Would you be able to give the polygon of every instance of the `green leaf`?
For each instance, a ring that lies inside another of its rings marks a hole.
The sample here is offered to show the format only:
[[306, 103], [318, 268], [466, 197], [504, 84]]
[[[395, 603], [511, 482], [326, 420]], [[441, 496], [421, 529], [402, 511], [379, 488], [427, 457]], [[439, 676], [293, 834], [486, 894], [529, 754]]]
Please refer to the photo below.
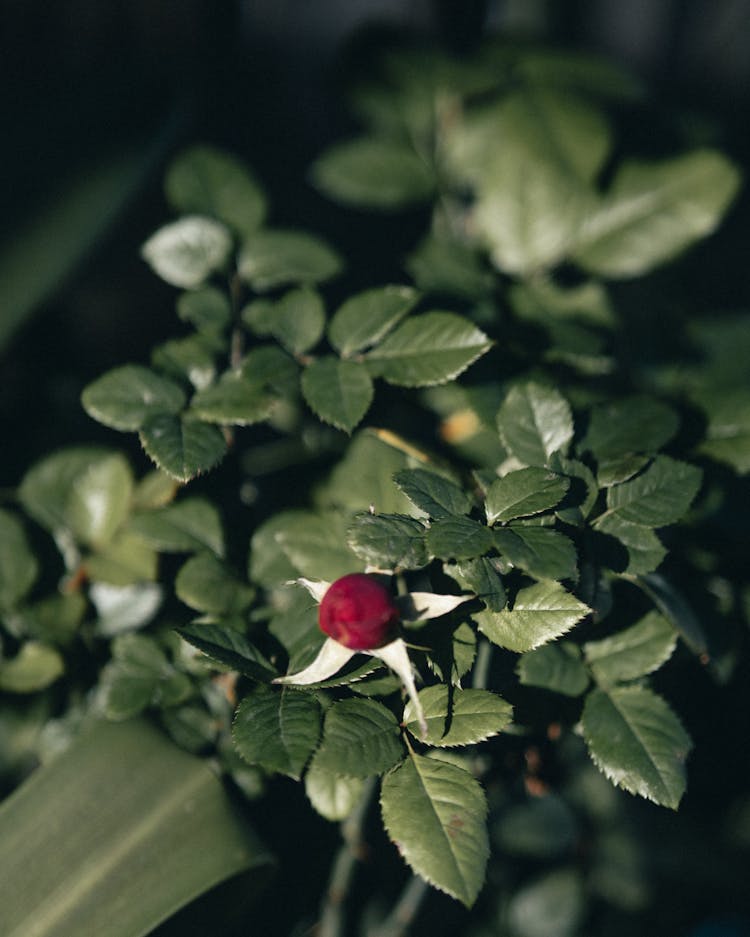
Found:
[[702, 473], [699, 468], [663, 455], [658, 455], [646, 471], [632, 480], [609, 488], [607, 492], [607, 514], [632, 523], [652, 527], [660, 527], [676, 522], [685, 514], [701, 486]]
[[69, 524], [77, 540], [95, 547], [102, 547], [108, 544], [129, 513], [133, 486], [132, 470], [124, 457], [118, 454], [114, 454], [89, 465], [73, 482], [66, 507], [66, 512]]
[[322, 742], [313, 759], [312, 766], [342, 775], [364, 778], [368, 776], [382, 774], [398, 763], [404, 757], [404, 748], [396, 718], [385, 706], [372, 699], [349, 699], [336, 703], [328, 709], [325, 716]]
[[364, 565], [358, 557], [346, 544], [347, 520], [331, 513], [323, 515], [299, 511], [282, 515], [283, 520], [271, 527], [273, 539], [280, 547], [283, 554], [292, 564], [293, 573], [312, 579], [323, 579], [330, 581], [351, 572], [361, 570]]
[[320, 238], [302, 231], [270, 229], [256, 232], [245, 241], [238, 258], [238, 270], [242, 279], [257, 291], [263, 292], [290, 284], [311, 284], [328, 280], [341, 270], [342, 262], [338, 254]]
[[225, 226], [209, 218], [197, 215], [189, 215], [161, 228], [142, 245], [142, 255], [157, 275], [170, 285], [185, 289], [193, 289], [202, 285], [210, 275], [224, 268], [228, 261], [232, 250], [232, 237]]
[[112, 659], [103, 670], [99, 685], [100, 705], [107, 718], [120, 721], [131, 718], [157, 702], [159, 684], [175, 673], [162, 650], [154, 639], [140, 634], [129, 633], [116, 636], [112, 644]]
[[465, 560], [480, 556], [492, 549], [493, 543], [492, 531], [479, 522], [467, 517], [448, 517], [434, 521], [427, 532], [427, 548], [432, 556], [447, 559]]
[[[550, 793], [514, 803], [503, 810], [492, 830], [494, 844], [506, 854], [540, 860], [550, 860], [568, 856], [574, 851], [580, 836], [579, 822], [571, 807], [562, 797]], [[554, 929], [554, 923], [550, 928], [548, 923], [548, 929], [541, 932], [540, 937], [549, 937], [550, 931]]]
[[579, 928], [585, 918], [587, 895], [581, 873], [575, 868], [563, 867], [547, 873], [520, 888], [510, 899], [507, 914], [511, 933], [520, 937], [573, 937], [580, 932]]
[[384, 337], [416, 304], [420, 298], [419, 293], [409, 286], [388, 285], [387, 286], [366, 290], [349, 297], [335, 312], [328, 327], [328, 339], [344, 358], [380, 342]]
[[298, 391], [299, 381], [299, 370], [295, 361], [277, 345], [262, 345], [254, 348], [244, 356], [239, 366], [240, 372], [245, 379], [253, 383], [266, 387], [278, 396], [287, 397], [295, 397]]
[[[85, 933], [102, 937], [130, 937], [152, 933], [157, 926], [200, 895], [226, 879], [252, 869], [252, 877], [242, 880], [244, 889], [262, 886], [261, 868], [270, 868], [270, 857], [249, 826], [244, 815], [233, 808], [222, 783], [203, 759], [186, 754], [147, 721], [136, 720], [120, 724], [98, 722], [88, 726], [66, 751], [38, 770], [0, 807], [0, 860], [5, 871], [0, 882], [0, 927], [5, 937], [79, 937]], [[216, 932], [217, 917], [208, 920], [191, 904], [191, 921], [203, 932]]]
[[[76, 633], [88, 608], [86, 597], [80, 591], [61, 594], [52, 594], [17, 611], [22, 621], [23, 633], [44, 643], [62, 646], [69, 645]], [[89, 590], [90, 596], [96, 585]]]
[[387, 335], [383, 342], [367, 353], [365, 359], [372, 373], [397, 386], [420, 387], [444, 383], [455, 378], [490, 348], [492, 343], [485, 334], [467, 319], [450, 312], [432, 311], [409, 319]]
[[4, 660], [0, 658], [0, 690], [13, 693], [32, 693], [47, 688], [65, 672], [65, 664], [59, 651], [49, 645], [36, 641], [26, 641], [21, 647], [15, 657]]
[[269, 771], [280, 773], [299, 780], [306, 764], [317, 745], [321, 726], [321, 710], [315, 698], [311, 693], [284, 688], [273, 689], [259, 684], [242, 702], [237, 711], [233, 726], [233, 739], [236, 749], [248, 763], [259, 765]]
[[609, 294], [601, 282], [592, 280], [573, 286], [562, 286], [550, 278], [541, 278], [514, 284], [510, 290], [509, 297], [513, 310], [519, 318], [538, 324], [548, 329], [556, 323], [581, 324], [610, 329], [616, 324], [617, 320]]
[[138, 480], [133, 493], [132, 504], [134, 511], [158, 509], [170, 503], [176, 495], [179, 487], [175, 480], [157, 469], [149, 471]]
[[493, 276], [483, 263], [477, 251], [461, 241], [439, 236], [429, 235], [406, 259], [405, 268], [423, 292], [457, 297], [463, 299], [476, 300], [490, 294], [493, 284]]
[[[512, 706], [495, 693], [486, 690], [450, 688], [444, 684], [437, 684], [421, 690], [419, 694], [429, 732], [423, 742], [440, 747], [456, 747], [478, 743], [498, 734], [511, 723], [513, 712]], [[420, 730], [413, 704], [410, 700], [405, 709], [403, 719], [408, 729], [416, 738], [420, 738]]]
[[476, 177], [477, 195], [473, 218], [478, 233], [489, 248], [492, 260], [499, 269], [509, 273], [526, 275], [557, 265], [573, 246], [593, 195], [590, 184], [605, 159], [610, 143], [608, 126], [599, 113], [582, 102], [549, 90], [519, 91], [509, 96], [488, 115], [488, 132], [473, 154], [469, 174]]
[[607, 461], [636, 452], [654, 453], [663, 447], [675, 434], [679, 427], [679, 418], [673, 409], [661, 401], [647, 397], [628, 397], [595, 406], [591, 410], [588, 429], [580, 447], [582, 451], [589, 450], [599, 462]]
[[416, 507], [422, 510], [430, 517], [438, 519], [468, 514], [472, 507], [472, 502], [466, 493], [456, 484], [443, 476], [431, 471], [418, 469], [404, 469], [396, 473], [393, 477], [394, 482]]
[[0, 609], [10, 609], [27, 594], [36, 580], [39, 570], [36, 558], [31, 548], [23, 526], [19, 520], [10, 512], [0, 509]]
[[673, 159], [650, 163], [633, 161], [622, 166], [600, 204], [589, 216], [579, 235], [573, 258], [585, 269], [610, 278], [639, 276], [676, 256], [696, 241], [708, 235], [716, 228], [739, 188], [740, 176], [734, 165], [718, 152], [706, 149], [682, 155]]
[[163, 601], [163, 591], [160, 585], [150, 582], [140, 582], [124, 586], [114, 586], [108, 583], [99, 581], [92, 583], [89, 589], [89, 597], [97, 612], [96, 634], [105, 637], [112, 637], [117, 634], [142, 627], [153, 619]]
[[626, 481], [632, 478], [648, 465], [651, 457], [649, 454], [629, 454], [601, 461], [597, 467], [597, 484], [603, 488], [608, 488]]
[[206, 623], [194, 623], [177, 629], [177, 633], [185, 640], [213, 660], [257, 681], [267, 682], [275, 677], [276, 673], [270, 664], [251, 642], [240, 632], [232, 628]]
[[659, 566], [666, 555], [667, 551], [652, 528], [628, 522], [617, 515], [603, 516], [596, 526], [598, 533], [614, 537], [625, 549], [627, 557], [624, 564], [619, 563], [615, 566], [608, 564], [617, 571], [632, 575], [638, 575], [651, 572]]
[[239, 580], [213, 553], [201, 553], [189, 559], [180, 569], [175, 580], [175, 590], [179, 599], [195, 610], [216, 615], [229, 615], [242, 611], [250, 605], [255, 595], [255, 590], [248, 584]]
[[707, 418], [706, 437], [699, 446], [699, 451], [710, 458], [729, 465], [741, 476], [750, 473], [750, 390], [741, 386], [734, 388], [708, 389], [702, 390], [693, 396]]
[[411, 868], [429, 883], [460, 901], [468, 907], [472, 906], [484, 882], [485, 867], [489, 851], [485, 822], [487, 807], [483, 791], [479, 784], [467, 771], [452, 764], [414, 754], [384, 778], [381, 793], [381, 805], [383, 820], [387, 833]]
[[302, 393], [307, 403], [320, 419], [350, 434], [365, 415], [372, 401], [374, 392], [372, 380], [365, 366], [358, 362], [343, 360], [330, 355], [314, 360], [303, 372], [301, 381]]
[[498, 521], [507, 521], [544, 512], [556, 506], [564, 496], [570, 485], [569, 479], [538, 467], [528, 467], [508, 474], [492, 482], [486, 494], [485, 503], [488, 524], [493, 525]]
[[500, 611], [506, 607], [506, 594], [502, 579], [496, 567], [497, 560], [489, 557], [480, 557], [444, 567], [447, 574], [458, 581], [460, 585], [471, 591], [493, 611]]
[[536, 578], [545, 579], [575, 579], [577, 575], [577, 553], [573, 542], [559, 531], [546, 527], [516, 525], [512, 527], [498, 528], [494, 530], [494, 543], [503, 558], [514, 566], [521, 568]]
[[179, 481], [186, 482], [212, 468], [224, 457], [226, 450], [226, 440], [218, 428], [194, 419], [165, 416], [152, 417], [142, 428], [139, 435], [143, 448], [159, 468]]
[[614, 784], [663, 806], [677, 809], [686, 785], [685, 765], [692, 743], [677, 717], [661, 697], [642, 686], [615, 687], [606, 692], [600, 689], [592, 691], [587, 697], [582, 716], [583, 733], [592, 758], [597, 766]]
[[169, 167], [165, 181], [165, 192], [169, 204], [179, 213], [194, 213], [212, 216], [223, 222], [240, 234], [249, 235], [262, 224], [266, 214], [266, 199], [259, 185], [246, 166], [238, 159], [213, 147], [203, 144], [193, 146], [179, 154]]
[[419, 636], [420, 642], [423, 638], [428, 645], [427, 660], [429, 668], [444, 682], [460, 688], [462, 679], [470, 670], [476, 657], [477, 641], [475, 630], [468, 622], [464, 621], [451, 632], [442, 621], [431, 626], [431, 622], [424, 626]]
[[315, 810], [328, 821], [340, 821], [346, 819], [360, 800], [364, 790], [364, 782], [362, 778], [342, 777], [335, 771], [328, 771], [316, 763], [314, 758], [304, 776], [305, 792]]
[[181, 294], [177, 300], [177, 314], [180, 319], [194, 326], [199, 332], [211, 335], [222, 332], [231, 324], [232, 312], [228, 296], [217, 288], [209, 286]]
[[543, 581], [519, 590], [512, 610], [507, 609], [497, 613], [486, 611], [475, 614], [480, 629], [492, 642], [508, 649], [522, 653], [536, 648], [568, 632], [590, 612], [589, 608], [556, 582]]
[[156, 579], [158, 557], [156, 553], [140, 536], [127, 530], [119, 530], [107, 545], [85, 559], [85, 571], [91, 582], [105, 582], [117, 586], [125, 586], [143, 581]]
[[192, 333], [186, 337], [170, 340], [155, 347], [151, 354], [151, 363], [153, 367], [183, 382], [188, 382], [195, 388], [199, 390], [209, 386], [216, 379], [217, 363], [217, 353], [226, 351], [226, 346], [223, 338], [199, 333]]
[[427, 564], [428, 558], [425, 543], [426, 528], [418, 521], [408, 516], [362, 513], [355, 516], [347, 532], [347, 543], [357, 556], [365, 560], [368, 565], [382, 569], [410, 569], [419, 568]]
[[126, 365], [109, 371], [85, 387], [81, 397], [82, 406], [92, 418], [105, 425], [118, 430], [138, 430], [150, 417], [160, 414], [176, 414], [183, 408], [186, 398], [182, 389], [175, 383], [142, 366]]
[[702, 655], [709, 653], [707, 636], [699, 620], [680, 592], [660, 574], [653, 572], [632, 577], [632, 581], [646, 593], [660, 611], [672, 624], [695, 654]]
[[210, 501], [201, 497], [189, 497], [172, 504], [146, 512], [139, 513], [132, 516], [129, 523], [129, 529], [135, 532], [153, 547], [161, 552], [187, 552], [207, 548], [220, 557], [224, 552], [224, 537], [221, 519], [217, 509]]
[[274, 311], [272, 334], [276, 336], [283, 346], [294, 355], [299, 355], [315, 347], [322, 337], [326, 322], [326, 311], [319, 293], [308, 287], [300, 287], [284, 294], [278, 302]]
[[426, 201], [431, 195], [435, 184], [433, 174], [429, 166], [408, 143], [379, 137], [360, 137], [330, 146], [313, 164], [311, 172], [314, 185], [334, 201], [369, 209], [396, 210]]
[[517, 670], [521, 684], [539, 687], [571, 697], [580, 696], [589, 686], [589, 677], [586, 669], [582, 662], [580, 649], [573, 642], [562, 640], [524, 653], [518, 661]]
[[550, 468], [554, 471], [567, 476], [570, 486], [565, 498], [555, 512], [557, 517], [563, 522], [580, 526], [587, 517], [597, 500], [599, 488], [593, 473], [586, 464], [577, 460], [569, 459], [554, 454], [550, 459]]
[[604, 686], [634, 680], [658, 670], [673, 654], [677, 642], [677, 636], [674, 628], [659, 612], [653, 611], [646, 615], [636, 624], [607, 638], [584, 644], [584, 651], [586, 659], [598, 684]]
[[512, 386], [497, 414], [497, 424], [502, 441], [511, 454], [527, 466], [546, 466], [554, 452], [565, 454], [574, 432], [572, 414], [567, 402], [557, 390], [534, 382], [529, 382]]
[[200, 420], [221, 425], [249, 425], [260, 422], [268, 418], [276, 399], [262, 384], [247, 379], [241, 371], [231, 370], [223, 374], [218, 383], [199, 391], [192, 398], [189, 411], [190, 415]]

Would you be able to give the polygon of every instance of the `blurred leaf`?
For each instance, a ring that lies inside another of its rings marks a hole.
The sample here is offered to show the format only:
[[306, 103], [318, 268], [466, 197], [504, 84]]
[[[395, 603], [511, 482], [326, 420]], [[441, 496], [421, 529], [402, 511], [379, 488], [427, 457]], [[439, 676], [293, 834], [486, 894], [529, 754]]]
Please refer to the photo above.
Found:
[[421, 296], [412, 287], [396, 285], [388, 285], [357, 293], [346, 300], [335, 312], [328, 327], [328, 339], [344, 358], [380, 342], [389, 331], [416, 305]]
[[573, 256], [582, 267], [599, 275], [613, 278], [638, 276], [671, 259], [716, 228], [736, 193], [740, 183], [740, 176], [734, 165], [720, 153], [712, 150], [699, 150], [668, 160], [651, 163], [633, 161], [622, 166], [599, 206], [589, 216], [579, 235]]
[[195, 610], [216, 615], [225, 615], [240, 612], [250, 605], [255, 595], [255, 590], [248, 584], [240, 580], [213, 553], [200, 553], [188, 560], [180, 569], [175, 580], [175, 591], [179, 599]]
[[513, 471], [492, 482], [486, 494], [485, 503], [488, 524], [493, 525], [498, 521], [507, 521], [544, 512], [556, 506], [569, 488], [570, 480], [539, 467], [529, 467], [517, 471]]
[[207, 548], [220, 557], [224, 555], [224, 537], [222, 521], [217, 509], [211, 501], [201, 497], [189, 497], [156, 509], [133, 514], [129, 522], [129, 529], [135, 532], [153, 547], [162, 552], [187, 552]]
[[285, 688], [275, 690], [259, 684], [247, 695], [238, 708], [233, 727], [233, 738], [235, 746], [240, 754], [248, 763], [260, 765], [268, 771], [280, 773], [299, 780], [306, 764], [317, 745], [321, 727], [321, 710], [315, 698], [311, 693]]
[[529, 651], [566, 633], [589, 613], [590, 609], [557, 582], [543, 581], [519, 590], [512, 610], [507, 609], [496, 613], [488, 611], [479, 612], [474, 615], [482, 632], [494, 643], [513, 651], [522, 652]]
[[418, 469], [404, 469], [394, 474], [393, 479], [396, 484], [416, 507], [421, 509], [430, 517], [438, 519], [468, 514], [473, 506], [470, 498], [458, 485], [446, 478], [431, 471]]
[[44, 689], [60, 677], [65, 672], [65, 664], [59, 651], [49, 645], [36, 641], [28, 641], [23, 643], [15, 657], [7, 659], [0, 659], [0, 690], [13, 693], [32, 693]]
[[568, 403], [556, 389], [533, 382], [512, 385], [497, 414], [497, 425], [503, 442], [507, 449], [523, 463], [530, 466], [545, 466], [554, 452], [565, 454], [574, 432], [572, 415]]
[[482, 788], [469, 772], [451, 764], [413, 754], [383, 779], [381, 795], [382, 816], [387, 833], [411, 868], [429, 883], [460, 901], [468, 907], [472, 906], [484, 882], [485, 867], [489, 851], [485, 821], [487, 806]]
[[225, 439], [218, 428], [194, 419], [165, 416], [156, 416], [147, 421], [140, 431], [141, 443], [146, 452], [159, 468], [179, 481], [186, 482], [212, 468], [224, 457], [227, 447]]
[[488, 552], [493, 546], [492, 532], [480, 522], [468, 517], [446, 517], [433, 522], [428, 530], [426, 540], [428, 552], [432, 555], [440, 558], [461, 560], [472, 559]]
[[573, 937], [577, 934], [585, 912], [584, 886], [579, 872], [572, 868], [562, 868], [550, 872], [523, 887], [512, 896], [508, 908], [508, 919], [513, 937]]
[[239, 275], [254, 289], [263, 292], [288, 284], [311, 284], [324, 281], [336, 275], [342, 269], [342, 262], [338, 254], [317, 236], [298, 230], [269, 229], [253, 233], [244, 243], [238, 259]]
[[337, 772], [324, 769], [313, 760], [304, 776], [305, 792], [315, 810], [326, 819], [333, 821], [341, 821], [347, 818], [362, 796], [364, 788], [364, 780], [360, 778], [342, 777]]
[[[502, 850], [510, 855], [540, 859], [553, 859], [571, 853], [577, 843], [578, 833], [576, 818], [566, 800], [553, 794], [531, 798], [521, 804], [515, 804], [504, 810], [492, 828], [492, 836]], [[533, 655], [541, 652], [529, 652]]]
[[539, 687], [571, 697], [580, 696], [588, 687], [589, 677], [586, 669], [582, 662], [580, 649], [573, 642], [562, 640], [524, 653], [518, 661], [517, 670], [521, 684]]
[[382, 342], [366, 354], [365, 359], [372, 374], [398, 386], [420, 387], [443, 383], [455, 378], [486, 352], [492, 344], [486, 335], [467, 319], [450, 312], [433, 311], [417, 316], [413, 316], [389, 333]]
[[685, 514], [701, 486], [702, 473], [699, 468], [663, 455], [658, 455], [646, 471], [632, 480], [610, 487], [607, 492], [607, 512], [604, 516], [613, 516], [631, 523], [652, 527], [664, 526], [676, 522]]
[[223, 291], [215, 287], [209, 286], [183, 293], [177, 298], [177, 313], [180, 319], [191, 324], [200, 332], [210, 334], [220, 333], [231, 324], [232, 313], [229, 298]]
[[255, 880], [271, 859], [243, 817], [231, 807], [221, 782], [203, 761], [186, 754], [144, 720], [116, 725], [101, 723], [89, 726], [67, 751], [32, 775], [0, 808], [0, 851], [5, 872], [0, 883], [0, 930], [5, 934], [34, 934], [38, 937], [79, 937], [84, 934], [118, 937], [144, 936], [188, 902], [229, 877], [254, 868]]
[[89, 590], [89, 596], [97, 612], [96, 633], [109, 638], [123, 632], [138, 629], [152, 620], [161, 605], [163, 598], [163, 589], [158, 583], [144, 582], [122, 586], [114, 586], [105, 582], [93, 582]]
[[407, 142], [379, 137], [359, 137], [330, 146], [313, 164], [311, 174], [314, 185], [334, 201], [367, 209], [397, 210], [429, 200], [435, 184], [431, 168]]
[[205, 144], [192, 146], [178, 155], [169, 166], [165, 181], [166, 200], [180, 213], [210, 215], [223, 222], [242, 235], [249, 235], [262, 224], [266, 213], [266, 198], [259, 185], [246, 166], [239, 159]]
[[82, 394], [81, 401], [86, 412], [95, 420], [117, 430], [138, 430], [152, 416], [162, 414], [177, 414], [184, 406], [186, 398], [180, 386], [149, 369], [138, 365], [125, 365], [111, 370], [87, 385]]
[[672, 408], [657, 399], [646, 397], [626, 397], [592, 407], [587, 432], [579, 447], [583, 451], [589, 450], [600, 463], [633, 453], [653, 453], [664, 447], [679, 429], [679, 418]]
[[312, 766], [342, 775], [364, 778], [371, 775], [383, 774], [404, 757], [404, 747], [396, 718], [385, 706], [371, 699], [348, 699], [333, 704], [325, 714], [322, 742], [313, 759]]
[[595, 764], [616, 785], [664, 806], [676, 809], [685, 790], [685, 762], [692, 746], [690, 739], [676, 716], [664, 700], [647, 688], [640, 686], [615, 687], [607, 691], [595, 689], [587, 697], [582, 716], [583, 734]]
[[358, 425], [370, 407], [374, 392], [372, 379], [363, 363], [353, 361], [341, 360], [331, 354], [314, 360], [302, 373], [301, 388], [306, 402], [321, 420], [349, 433]]
[[192, 333], [183, 338], [170, 340], [154, 347], [151, 354], [151, 363], [153, 367], [183, 382], [189, 382], [197, 391], [207, 387], [215, 380], [217, 369], [217, 353], [225, 351], [225, 343], [223, 338], [199, 333]]
[[419, 521], [408, 516], [361, 513], [354, 516], [347, 532], [347, 543], [354, 552], [370, 566], [382, 569], [409, 568], [419, 568], [427, 564], [428, 559], [425, 544], [426, 529]]
[[636, 624], [607, 638], [584, 644], [584, 651], [586, 659], [598, 684], [604, 686], [638, 679], [658, 669], [670, 658], [676, 646], [677, 636], [673, 627], [659, 612], [651, 611]]
[[750, 473], [750, 390], [744, 387], [698, 391], [693, 396], [707, 418], [706, 437], [699, 446], [699, 452], [713, 459], [728, 465], [741, 475]]
[[115, 586], [126, 586], [146, 580], [156, 580], [158, 558], [156, 552], [139, 535], [121, 529], [105, 547], [86, 557], [84, 566], [87, 577], [93, 582], [105, 582]]
[[10, 609], [25, 596], [36, 580], [39, 569], [37, 560], [31, 548], [23, 526], [16, 516], [0, 508], [0, 609]]
[[420, 289], [427, 293], [441, 294], [471, 300], [479, 299], [491, 292], [493, 284], [493, 276], [482, 262], [479, 253], [460, 240], [453, 240], [443, 236], [431, 235], [422, 241], [406, 259], [405, 268]]
[[686, 643], [696, 655], [708, 654], [708, 639], [703, 627], [693, 611], [677, 588], [660, 574], [652, 572], [643, 575], [628, 577], [648, 595], [660, 611], [673, 625]]
[[563, 287], [552, 280], [541, 278], [522, 282], [513, 285], [509, 295], [514, 311], [520, 318], [549, 327], [553, 322], [578, 322], [600, 327], [611, 328], [617, 321], [611, 301], [603, 284], [597, 281], [589, 281], [570, 287]]
[[325, 308], [320, 294], [309, 287], [301, 287], [287, 291], [276, 304], [273, 312], [271, 332], [289, 352], [296, 355], [305, 353], [317, 345], [323, 335], [326, 319]]
[[[513, 707], [495, 693], [486, 690], [450, 688], [444, 684], [437, 684], [420, 690], [419, 695], [428, 727], [428, 734], [423, 741], [428, 744], [443, 747], [463, 746], [478, 743], [496, 735], [512, 722]], [[410, 732], [417, 738], [422, 738], [413, 703], [409, 700], [404, 711], [403, 720]]]
[[192, 398], [189, 411], [190, 415], [200, 420], [221, 425], [238, 425], [243, 426], [261, 422], [268, 418], [276, 399], [262, 384], [247, 379], [241, 371], [231, 370], [224, 373], [217, 383], [197, 392]]
[[64, 646], [68, 645], [75, 635], [85, 615], [88, 605], [85, 596], [79, 592], [52, 594], [20, 609], [16, 613], [21, 620], [23, 633], [43, 643]]
[[362, 560], [348, 547], [346, 535], [348, 519], [329, 513], [320, 516], [312, 512], [289, 512], [283, 515], [283, 523], [273, 527], [273, 538], [280, 546], [283, 554], [291, 562], [295, 575], [301, 575], [311, 579], [323, 579], [331, 581], [338, 577], [363, 568]]
[[210, 275], [224, 268], [232, 252], [232, 240], [229, 232], [225, 226], [209, 218], [198, 215], [188, 215], [157, 230], [142, 246], [142, 256], [157, 275], [170, 285], [185, 289], [191, 289], [201, 286]]

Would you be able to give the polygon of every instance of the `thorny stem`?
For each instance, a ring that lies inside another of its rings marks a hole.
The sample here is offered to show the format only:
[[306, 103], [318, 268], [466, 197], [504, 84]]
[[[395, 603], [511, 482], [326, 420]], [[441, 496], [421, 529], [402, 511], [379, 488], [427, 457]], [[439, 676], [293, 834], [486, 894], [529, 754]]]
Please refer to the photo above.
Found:
[[430, 887], [426, 881], [414, 874], [405, 887], [400, 897], [386, 920], [367, 937], [405, 937], [417, 914], [423, 900], [429, 891]]
[[360, 801], [349, 816], [341, 825], [343, 842], [334, 861], [333, 868], [321, 912], [319, 924], [315, 931], [316, 937], [345, 937], [345, 920], [344, 907], [357, 863], [363, 858], [364, 850], [363, 828], [366, 817], [376, 786], [377, 779], [373, 777], [366, 781]]

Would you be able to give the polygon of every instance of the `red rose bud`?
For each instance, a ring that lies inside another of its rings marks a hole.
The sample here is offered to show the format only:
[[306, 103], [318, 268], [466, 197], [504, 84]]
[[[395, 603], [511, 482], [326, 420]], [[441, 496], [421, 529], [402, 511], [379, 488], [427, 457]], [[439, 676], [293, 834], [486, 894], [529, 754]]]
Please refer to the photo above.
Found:
[[344, 646], [354, 650], [366, 650], [383, 646], [393, 639], [395, 627], [400, 617], [400, 612], [390, 591], [374, 576], [362, 573], [352, 573], [334, 581], [325, 593], [319, 607], [319, 624], [322, 631]]

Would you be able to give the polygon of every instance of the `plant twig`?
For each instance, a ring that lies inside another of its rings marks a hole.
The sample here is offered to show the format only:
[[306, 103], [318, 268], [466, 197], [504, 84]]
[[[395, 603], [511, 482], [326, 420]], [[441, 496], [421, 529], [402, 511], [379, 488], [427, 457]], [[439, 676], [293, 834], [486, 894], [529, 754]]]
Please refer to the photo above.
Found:
[[318, 925], [315, 931], [317, 937], [345, 937], [345, 922], [344, 907], [357, 863], [363, 858], [364, 852], [363, 825], [376, 787], [377, 779], [373, 777], [366, 781], [360, 801], [347, 819], [342, 822], [341, 829], [343, 842], [335, 858]]
[[387, 919], [373, 931], [370, 937], [405, 937], [417, 914], [423, 900], [429, 891], [430, 887], [426, 881], [414, 874], [409, 881]]
[[486, 689], [487, 685], [492, 654], [492, 645], [486, 638], [480, 638], [478, 644], [476, 657], [473, 669], [472, 682], [473, 689]]

